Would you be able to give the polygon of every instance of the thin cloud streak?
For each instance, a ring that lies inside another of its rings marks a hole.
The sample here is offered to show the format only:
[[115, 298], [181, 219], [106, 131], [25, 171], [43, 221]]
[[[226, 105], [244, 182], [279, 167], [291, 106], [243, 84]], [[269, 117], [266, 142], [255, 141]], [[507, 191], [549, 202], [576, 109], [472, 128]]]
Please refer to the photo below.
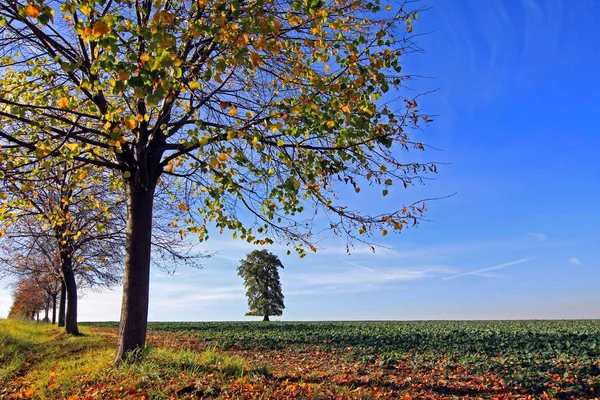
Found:
[[491, 267], [459, 274], [443, 278], [441, 280], [449, 280], [454, 279], [460, 277], [471, 275], [477, 275], [484, 272], [501, 269], [511, 266], [520, 264], [534, 259], [538, 257], [529, 257], [510, 262]]
[[530, 237], [534, 238], [538, 240], [545, 240], [549, 237], [546, 234], [534, 232], [529, 232], [531, 233], [526, 234]]
[[359, 264], [352, 262], [346, 261], [342, 261], [345, 263], [362, 269], [373, 273], [378, 275], [385, 276], [390, 276], [385, 274], [384, 274], [373, 269], [365, 267]]

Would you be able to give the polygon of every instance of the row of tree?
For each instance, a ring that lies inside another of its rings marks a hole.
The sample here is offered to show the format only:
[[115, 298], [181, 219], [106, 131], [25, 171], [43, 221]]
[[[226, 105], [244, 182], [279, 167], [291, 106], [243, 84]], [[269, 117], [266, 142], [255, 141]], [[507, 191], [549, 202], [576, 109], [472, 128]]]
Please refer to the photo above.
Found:
[[178, 241], [191, 233], [206, 241], [211, 226], [254, 244], [268, 244], [278, 237], [295, 246], [302, 257], [307, 249], [316, 251], [314, 230], [326, 229], [366, 243], [374, 232], [383, 235], [417, 223], [425, 209], [424, 203], [395, 200], [391, 209], [365, 214], [349, 206], [348, 194], [340, 195], [345, 184], [356, 194], [363, 189], [386, 196], [394, 184], [405, 188], [437, 169], [435, 162], [406, 161], [405, 150], [424, 150], [423, 142], [411, 140], [411, 131], [431, 118], [422, 113], [415, 98], [387, 92], [401, 89], [410, 76], [402, 73], [401, 56], [418, 51], [412, 31], [418, 12], [410, 1], [384, 6], [377, 0], [248, 0], [7, 0], [0, 2], [0, 177], [3, 187], [0, 197], [0, 233], [7, 237], [11, 268], [22, 267], [38, 276], [37, 253], [58, 268], [66, 289], [66, 327], [76, 334], [77, 283], [89, 274], [103, 282], [107, 271], [123, 271], [123, 294], [116, 362], [122, 361], [129, 351], [145, 345], [148, 310], [150, 268], [153, 245], [179, 260], [171, 232]]

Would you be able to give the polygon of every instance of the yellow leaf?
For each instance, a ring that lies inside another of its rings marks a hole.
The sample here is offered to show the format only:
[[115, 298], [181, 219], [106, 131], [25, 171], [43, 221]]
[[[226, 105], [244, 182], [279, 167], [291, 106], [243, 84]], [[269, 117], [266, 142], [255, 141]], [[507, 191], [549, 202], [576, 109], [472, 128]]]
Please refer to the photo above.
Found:
[[237, 109], [234, 107], [229, 110], [229, 115], [233, 117], [237, 115]]
[[36, 18], [40, 15], [42, 9], [40, 6], [36, 5], [26, 5], [24, 9], [26, 15], [31, 18], [35, 19]]
[[0, 192], [0, 199], [2, 200], [6, 200], [7, 198], [7, 194], [3, 192]]
[[345, 113], [349, 113], [351, 112], [351, 108], [347, 105], [345, 105], [341, 107], [341, 110]]
[[79, 145], [76, 143], [70, 143], [66, 144], [66, 146], [69, 150], [75, 152], [79, 150]]
[[388, 232], [387, 230], [383, 229], [381, 232], [382, 236], [386, 236]]
[[324, 68], [325, 72], [328, 72], [330, 69], [330, 67], [327, 63]]
[[200, 83], [196, 81], [194, 81], [189, 83], [189, 88], [192, 90], [196, 90], [200, 88]]
[[285, 143], [283, 139], [279, 139], [277, 143], [277, 146], [281, 147], [282, 145], [283, 147]]
[[148, 54], [144, 53], [140, 55], [140, 61], [146, 63], [144, 62], [148, 62], [150, 58]]
[[288, 20], [288, 22], [292, 25], [297, 25], [299, 24], [299, 20], [297, 16], [291, 16]]
[[137, 122], [134, 118], [130, 117], [124, 120], [124, 124], [128, 129], [132, 130], [136, 128], [137, 126]]
[[329, 128], [333, 128], [335, 126], [335, 122], [333, 121], [328, 121], [326, 124], [327, 127]]
[[224, 161], [228, 159], [229, 156], [226, 154], [222, 153], [217, 156], [220, 161]]
[[144, 116], [140, 114], [137, 114], [136, 119], [139, 123], [140, 122], [144, 121]]
[[63, 108], [68, 106], [69, 102], [69, 99], [65, 97], [58, 99], [57, 103], [59, 107]]
[[297, 180], [295, 180], [294, 183], [294, 187], [297, 191], [300, 187], [300, 182]]
[[183, 211], [187, 211], [188, 209], [188, 208], [184, 201], [181, 201], [178, 208], [179, 208], [179, 210]]
[[108, 34], [110, 31], [110, 29], [108, 25], [102, 21], [96, 21], [93, 27], [93, 34], [99, 36]]
[[31, 188], [31, 185], [29, 183], [25, 183], [21, 186], [21, 190], [24, 192], [28, 192]]

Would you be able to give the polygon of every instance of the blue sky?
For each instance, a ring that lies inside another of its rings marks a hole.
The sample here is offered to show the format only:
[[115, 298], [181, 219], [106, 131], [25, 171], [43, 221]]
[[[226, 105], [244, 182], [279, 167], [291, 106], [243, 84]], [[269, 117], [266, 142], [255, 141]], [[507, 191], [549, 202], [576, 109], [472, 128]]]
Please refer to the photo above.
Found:
[[[374, 252], [359, 246], [346, 255], [344, 239], [330, 237], [321, 242], [321, 250], [302, 259], [285, 255], [286, 247], [277, 245], [270, 250], [278, 254], [286, 267], [281, 273], [286, 307], [282, 320], [565, 318], [600, 318], [600, 157], [600, 134], [595, 115], [599, 108], [600, 78], [597, 73], [600, 62], [599, 28], [600, 2], [593, 0], [443, 0], [424, 2], [434, 8], [421, 14], [414, 30], [430, 33], [419, 40], [425, 52], [406, 59], [406, 71], [430, 77], [410, 84], [413, 92], [438, 88], [419, 103], [427, 111], [439, 116], [422, 135], [424, 141], [444, 151], [430, 151], [430, 158], [449, 163], [427, 186], [391, 191], [387, 202], [402, 202], [421, 197], [455, 195], [448, 199], [428, 203], [428, 221], [399, 235], [390, 235], [376, 240], [386, 247]], [[220, 253], [205, 262], [202, 270], [179, 269], [173, 277], [155, 269], [151, 276], [150, 320], [245, 320], [246, 302], [241, 279], [236, 276], [235, 266], [254, 247], [213, 233], [211, 240], [200, 248]], [[118, 320], [121, 288], [111, 291], [84, 295], [80, 305], [80, 320]], [[366, 190], [348, 201], [363, 208], [375, 209]], [[10, 304], [9, 292], [0, 290], [0, 317], [5, 315]]]

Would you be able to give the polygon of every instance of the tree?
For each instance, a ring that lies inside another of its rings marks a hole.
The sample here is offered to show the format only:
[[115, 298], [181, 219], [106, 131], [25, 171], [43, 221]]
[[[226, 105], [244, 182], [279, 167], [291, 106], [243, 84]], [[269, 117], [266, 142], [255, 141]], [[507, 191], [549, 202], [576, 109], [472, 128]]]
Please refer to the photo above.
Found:
[[244, 279], [244, 283], [248, 300], [249, 312], [245, 314], [248, 316], [262, 316], [264, 321], [269, 321], [269, 316], [281, 316], [284, 308], [284, 302], [279, 275], [278, 268], [284, 268], [278, 257], [266, 250], [255, 250], [247, 255], [238, 268], [238, 275]]
[[[14, 275], [29, 276], [38, 282], [47, 282], [47, 278], [56, 276], [58, 266], [59, 282], [64, 282], [66, 297], [66, 308], [64, 324], [67, 333], [78, 334], [77, 315], [77, 288], [81, 285], [92, 287], [100, 285], [109, 286], [118, 282], [121, 275], [120, 266], [123, 255], [123, 232], [124, 228], [123, 203], [109, 193], [105, 177], [84, 166], [78, 168], [73, 164], [62, 163], [36, 173], [36, 181], [31, 181], [21, 175], [7, 171], [4, 175], [3, 195], [5, 202], [2, 208], [4, 217], [9, 216], [12, 222], [5, 234], [5, 239], [2, 245], [3, 255], [0, 270]], [[59, 285], [54, 291], [62, 290]]]
[[318, 211], [328, 216], [328, 228], [353, 240], [367, 241], [372, 232], [400, 231], [405, 226], [416, 224], [424, 210], [424, 204], [412, 202], [370, 214], [351, 209], [338, 193], [342, 185], [349, 185], [358, 193], [364, 185], [378, 187], [384, 197], [393, 183], [408, 186], [427, 172], [435, 172], [435, 162], [406, 161], [399, 150], [424, 149], [423, 143], [411, 140], [412, 129], [431, 119], [419, 110], [415, 96], [383, 95], [392, 89], [399, 90], [409, 77], [402, 74], [400, 56], [417, 51], [411, 31], [418, 14], [409, 1], [384, 8], [377, 1], [353, 0], [287, 0], [232, 1], [216, 0], [54, 0], [7, 0], [0, 3], [0, 137], [3, 147], [0, 162], [5, 170], [20, 170], [26, 166], [53, 164], [58, 158], [111, 170], [125, 193], [127, 207], [126, 250], [121, 318], [115, 362], [120, 362], [128, 351], [145, 345], [148, 309], [152, 221], [158, 191], [165, 192], [165, 200], [176, 205], [179, 213], [170, 224], [180, 227], [180, 236], [191, 232], [206, 241], [210, 229], [233, 231], [234, 236], [255, 244], [273, 243], [274, 238], [289, 241], [303, 256], [306, 246], [316, 252], [313, 240], [313, 217]]
[[39, 320], [39, 311], [46, 308], [47, 303], [47, 299], [44, 292], [31, 277], [27, 278], [21, 278], [14, 284], [13, 297], [13, 303], [9, 312], [9, 318], [18, 318], [35, 319], [36, 313]]

